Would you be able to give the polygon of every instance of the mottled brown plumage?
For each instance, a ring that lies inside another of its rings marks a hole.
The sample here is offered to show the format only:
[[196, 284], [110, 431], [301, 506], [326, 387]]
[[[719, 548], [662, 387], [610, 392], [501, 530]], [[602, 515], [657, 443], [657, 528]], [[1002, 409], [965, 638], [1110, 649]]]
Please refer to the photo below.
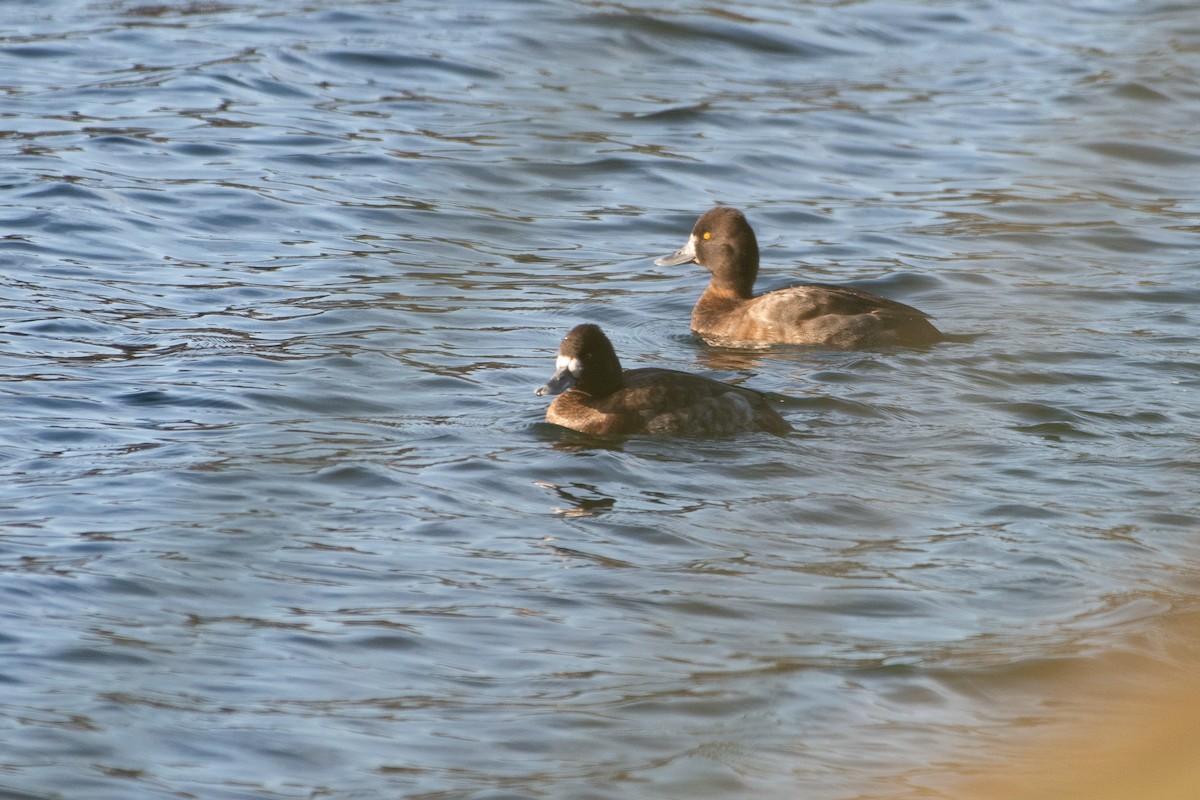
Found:
[[560, 345], [557, 371], [548, 383], [536, 391], [538, 395], [559, 394], [546, 411], [546, 421], [589, 434], [622, 434], [723, 435], [756, 430], [781, 435], [792, 430], [760, 392], [685, 372], [656, 368], [622, 370], [612, 345], [598, 326], [586, 323], [571, 330]]
[[775, 343], [814, 344], [848, 348], [899, 345], [928, 345], [944, 337], [929, 321], [926, 313], [907, 305], [856, 289], [823, 284], [802, 285], [753, 296], [753, 287], [759, 267], [759, 252], [755, 234], [740, 210], [717, 206], [701, 216], [694, 227], [687, 244], [676, 253], [656, 259], [655, 265], [670, 266], [694, 261], [710, 271], [712, 280], [692, 311], [691, 325], [696, 333], [712, 344], [735, 345]]

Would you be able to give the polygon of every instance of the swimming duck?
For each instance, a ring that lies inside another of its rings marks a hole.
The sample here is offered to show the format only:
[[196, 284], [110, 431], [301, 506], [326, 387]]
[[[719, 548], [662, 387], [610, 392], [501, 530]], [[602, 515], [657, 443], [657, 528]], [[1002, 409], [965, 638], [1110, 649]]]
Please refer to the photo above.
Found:
[[538, 396], [558, 395], [547, 410], [546, 421], [589, 434], [627, 434], [722, 435], [757, 430], [782, 435], [792, 430], [760, 392], [681, 371], [657, 368], [623, 370], [609, 339], [596, 324], [581, 324], [572, 329], [560, 343], [555, 372], [548, 383], [535, 391]]
[[853, 288], [822, 284], [799, 285], [754, 296], [752, 291], [759, 267], [759, 252], [754, 232], [739, 209], [716, 206], [698, 219], [686, 244], [676, 253], [658, 258], [653, 263], [658, 266], [672, 266], [692, 262], [700, 264], [712, 274], [711, 281], [694, 308], [691, 317], [692, 330], [711, 344], [738, 346], [772, 343], [817, 344], [846, 348], [930, 344], [943, 338], [924, 312], [907, 305]]

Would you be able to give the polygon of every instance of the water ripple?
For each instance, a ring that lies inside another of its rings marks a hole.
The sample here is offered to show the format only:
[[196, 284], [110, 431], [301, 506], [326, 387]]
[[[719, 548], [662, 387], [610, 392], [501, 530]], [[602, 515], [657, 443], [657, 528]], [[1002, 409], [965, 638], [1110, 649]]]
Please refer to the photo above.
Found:
[[[1097, 653], [1158, 639], [1163, 618], [1196, 600], [1196, 405], [1194, 132], [1196, 27], [1181, 5], [1104, 0], [1086, 7], [847, 5], [478, 4], [262, 3], [15, 3], [0, 41], [4, 96], [0, 331], [2, 582], [6, 748], [1, 783], [9, 796], [334, 795], [522, 796], [879, 797], [931, 782], [1053, 719], [1075, 669]], [[815, 279], [882, 293], [930, 311], [954, 340], [920, 351], [841, 352], [799, 346], [714, 351], [690, 334], [687, 318], [708, 277], [701, 267], [655, 268], [652, 259], [681, 245], [698, 213], [717, 202], [745, 207], [760, 237], [763, 289]], [[604, 325], [626, 366], [660, 365], [768, 390], [797, 433], [707, 441], [583, 436], [545, 424], [539, 397], [563, 332], [582, 320]]]

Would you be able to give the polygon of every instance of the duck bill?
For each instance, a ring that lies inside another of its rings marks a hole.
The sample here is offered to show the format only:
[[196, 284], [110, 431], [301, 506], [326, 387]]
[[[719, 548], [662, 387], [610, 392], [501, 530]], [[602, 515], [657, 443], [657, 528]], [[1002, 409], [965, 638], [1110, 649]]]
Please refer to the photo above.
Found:
[[570, 359], [560, 356], [557, 363], [555, 372], [549, 381], [535, 391], [535, 396], [557, 395], [569, 389], [576, 384], [581, 370], [578, 360]]
[[674, 266], [694, 261], [696, 257], [696, 240], [693, 234], [684, 246], [673, 254], [663, 256], [654, 260], [653, 263], [656, 266]]

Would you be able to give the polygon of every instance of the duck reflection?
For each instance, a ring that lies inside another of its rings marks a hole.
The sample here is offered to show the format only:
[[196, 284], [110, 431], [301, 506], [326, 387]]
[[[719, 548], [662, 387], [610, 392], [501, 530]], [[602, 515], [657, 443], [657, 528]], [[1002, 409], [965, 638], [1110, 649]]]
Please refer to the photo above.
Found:
[[569, 488], [548, 482], [534, 481], [535, 485], [553, 491], [564, 501], [570, 505], [566, 507], [557, 507], [553, 509], [556, 514], [568, 517], [588, 517], [595, 516], [611, 509], [616, 503], [615, 499], [604, 495], [594, 486], [588, 484], [576, 483], [569, 484]]
[[741, 371], [754, 372], [762, 372], [763, 356], [769, 354], [769, 348], [753, 349], [733, 349], [705, 347], [696, 351], [695, 358], [697, 365], [705, 369], [714, 371], [737, 372]]

